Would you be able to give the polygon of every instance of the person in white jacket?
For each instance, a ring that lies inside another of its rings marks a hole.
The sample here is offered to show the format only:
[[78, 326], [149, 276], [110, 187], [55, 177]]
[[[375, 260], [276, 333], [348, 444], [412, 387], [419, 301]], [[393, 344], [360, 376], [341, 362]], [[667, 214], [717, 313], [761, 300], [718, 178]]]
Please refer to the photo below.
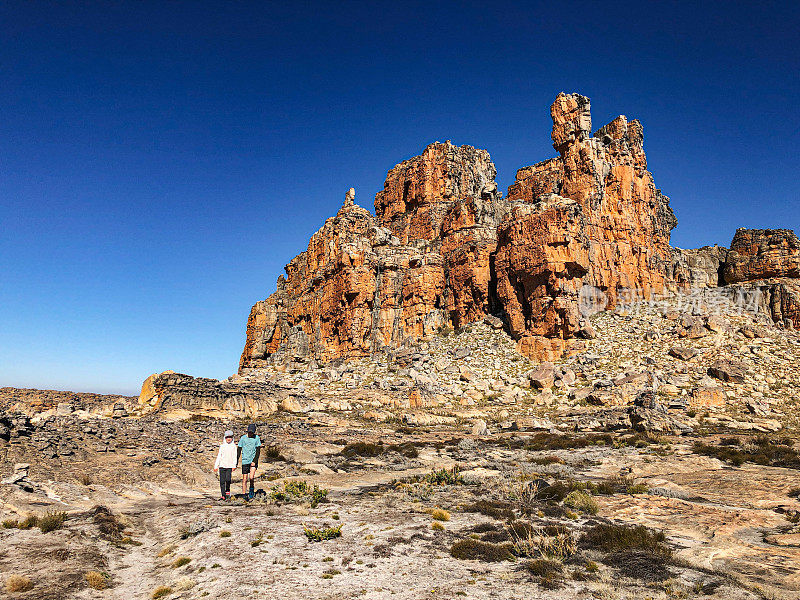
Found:
[[233, 431], [227, 430], [224, 435], [224, 440], [220, 445], [217, 457], [214, 466], [214, 472], [219, 474], [220, 489], [221, 495], [220, 500], [224, 501], [230, 499], [230, 488], [232, 471], [236, 468], [238, 462], [237, 445], [233, 443], [234, 437]]

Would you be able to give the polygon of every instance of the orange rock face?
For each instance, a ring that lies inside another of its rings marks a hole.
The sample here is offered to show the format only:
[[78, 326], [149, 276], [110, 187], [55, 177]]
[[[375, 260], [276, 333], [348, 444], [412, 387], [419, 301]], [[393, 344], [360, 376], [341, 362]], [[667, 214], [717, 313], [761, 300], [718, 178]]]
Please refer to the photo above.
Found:
[[671, 248], [670, 233], [677, 223], [666, 197], [656, 188], [643, 149], [643, 130], [639, 121], [620, 116], [592, 134], [589, 98], [561, 93], [551, 107], [553, 146], [559, 156], [519, 169], [505, 199], [497, 190], [495, 168], [486, 150], [438, 142], [390, 170], [374, 201], [375, 215], [354, 203], [355, 190], [348, 191], [341, 210], [313, 235], [306, 250], [289, 262], [274, 294], [253, 306], [248, 320], [246, 344], [240, 362], [240, 372], [269, 365], [364, 356], [430, 335], [445, 327], [458, 327], [492, 314], [502, 318], [505, 328], [518, 340], [518, 349], [533, 359], [552, 359], [581, 348], [580, 338], [595, 336], [585, 317], [593, 311], [680, 288], [717, 286], [722, 278], [737, 285], [757, 285], [764, 293], [764, 304], [777, 322], [800, 328], [800, 243], [789, 230], [738, 232], [730, 252], [717, 246], [693, 250]]
[[677, 222], [669, 206], [669, 201], [655, 186], [642, 147], [643, 137], [641, 124], [621, 116], [591, 135], [590, 101], [582, 96], [560, 94], [551, 108], [553, 146], [561, 156], [517, 171], [517, 180], [509, 189], [509, 198], [532, 204], [533, 208], [524, 213], [516, 208], [501, 225], [497, 256], [498, 297], [506, 310], [510, 333], [520, 339], [519, 349], [533, 358], [551, 358], [568, 348], [581, 323], [581, 290], [590, 285], [612, 307], [621, 299], [644, 297], [665, 291], [668, 267], [672, 262], [673, 250], [669, 244], [670, 232]]
[[262, 367], [272, 361], [284, 362], [310, 358], [326, 361], [336, 358], [362, 356], [430, 335], [448, 325], [458, 325], [483, 317], [492, 309], [491, 280], [491, 257], [496, 247], [496, 229], [503, 212], [504, 202], [499, 198], [494, 181], [496, 171], [487, 152], [467, 146], [435, 143], [427, 147], [422, 155], [402, 162], [389, 172], [383, 191], [375, 196], [376, 217], [354, 203], [349, 193], [342, 209], [313, 236], [307, 249], [286, 266], [286, 278], [279, 278], [277, 292], [253, 307], [248, 322], [247, 339], [240, 363], [241, 369]]

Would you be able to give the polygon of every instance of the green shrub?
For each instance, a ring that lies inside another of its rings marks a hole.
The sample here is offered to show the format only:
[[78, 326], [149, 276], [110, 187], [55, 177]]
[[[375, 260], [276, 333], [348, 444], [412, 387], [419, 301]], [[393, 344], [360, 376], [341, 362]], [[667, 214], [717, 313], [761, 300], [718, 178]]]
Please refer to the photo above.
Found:
[[574, 490], [567, 495], [563, 501], [564, 505], [584, 513], [595, 515], [599, 509], [597, 502], [589, 493], [581, 490]]
[[464, 483], [463, 478], [460, 473], [458, 466], [454, 466], [450, 469], [444, 468], [432, 471], [423, 477], [423, 481], [424, 481], [432, 485], [458, 485]]
[[4, 529], [11, 529], [18, 528], [19, 524], [18, 520], [14, 519], [3, 520], [2, 525]]
[[303, 527], [305, 535], [309, 541], [315, 542], [319, 542], [340, 537], [342, 526], [340, 523], [339, 525], [331, 527], [324, 525], [320, 528], [309, 527], [305, 525]]
[[222, 530], [219, 535], [221, 539], [222, 538], [226, 538], [231, 537], [231, 532], [226, 530]]
[[311, 486], [304, 480], [290, 480], [283, 482], [283, 488], [277, 487], [271, 491], [271, 498], [276, 501], [285, 502], [296, 502], [309, 501], [312, 508], [316, 508], [318, 504], [325, 501], [329, 490], [319, 488], [317, 485]]

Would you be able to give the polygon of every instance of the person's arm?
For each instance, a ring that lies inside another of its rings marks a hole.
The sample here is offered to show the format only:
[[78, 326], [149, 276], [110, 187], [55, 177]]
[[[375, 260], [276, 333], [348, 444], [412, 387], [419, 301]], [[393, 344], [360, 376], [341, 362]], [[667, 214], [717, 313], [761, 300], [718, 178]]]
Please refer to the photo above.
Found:
[[218, 471], [221, 458], [222, 454], [222, 446], [220, 446], [215, 462], [214, 466], [214, 470], [215, 474]]
[[233, 468], [237, 468], [239, 463], [239, 460], [241, 455], [242, 449], [241, 447], [237, 447], [237, 453], [236, 462], [236, 466]]
[[261, 449], [260, 445], [256, 447], [256, 451], [253, 463], [254, 468], [257, 469], [258, 467], [259, 458]]

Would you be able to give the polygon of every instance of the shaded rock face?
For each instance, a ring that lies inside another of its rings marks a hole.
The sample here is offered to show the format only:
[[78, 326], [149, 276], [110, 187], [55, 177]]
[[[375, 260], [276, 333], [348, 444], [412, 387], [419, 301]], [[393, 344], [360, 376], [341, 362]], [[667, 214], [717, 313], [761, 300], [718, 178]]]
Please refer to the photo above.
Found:
[[739, 228], [735, 234], [723, 268], [724, 281], [734, 287], [757, 293], [761, 310], [770, 316], [774, 322], [785, 327], [796, 329], [800, 328], [800, 240], [792, 230], [784, 229], [749, 229]]
[[667, 268], [667, 276], [675, 288], [693, 288], [716, 287], [724, 284], [723, 271], [729, 249], [715, 245], [713, 246], [706, 246], [696, 249], [687, 249], [673, 248], [672, 264]]
[[735, 233], [724, 269], [724, 278], [726, 283], [735, 283], [774, 278], [800, 278], [800, 240], [792, 230], [784, 229], [748, 229], [740, 228]]

